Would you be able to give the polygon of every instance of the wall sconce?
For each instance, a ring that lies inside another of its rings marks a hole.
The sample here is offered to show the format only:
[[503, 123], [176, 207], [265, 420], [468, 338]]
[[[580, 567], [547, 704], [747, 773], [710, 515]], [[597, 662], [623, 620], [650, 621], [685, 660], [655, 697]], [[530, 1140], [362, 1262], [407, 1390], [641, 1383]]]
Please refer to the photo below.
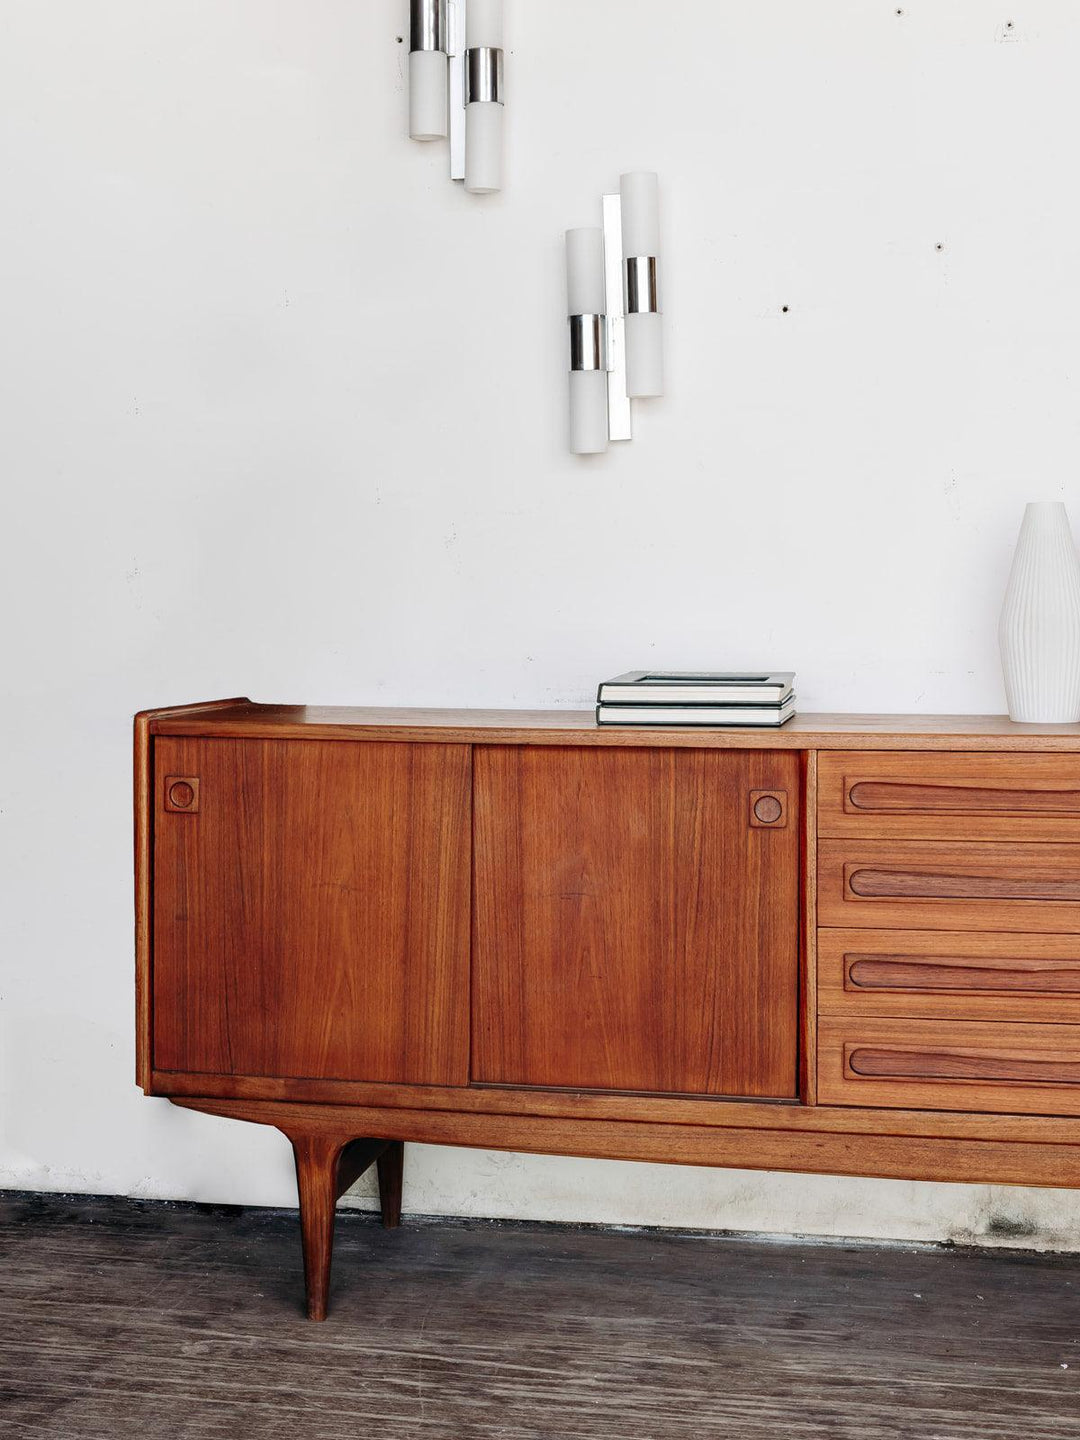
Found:
[[566, 231], [567, 307], [569, 322], [569, 448], [575, 455], [605, 452], [609, 441], [632, 438], [630, 399], [663, 394], [663, 351], [658, 289], [659, 227], [658, 182], [654, 172], [631, 172], [620, 176], [620, 193], [603, 196], [603, 227], [576, 228]]
[[424, 142], [449, 137], [450, 178], [463, 181], [469, 193], [488, 193], [502, 189], [504, 92], [503, 38], [503, 0], [410, 0], [409, 109], [411, 138]]

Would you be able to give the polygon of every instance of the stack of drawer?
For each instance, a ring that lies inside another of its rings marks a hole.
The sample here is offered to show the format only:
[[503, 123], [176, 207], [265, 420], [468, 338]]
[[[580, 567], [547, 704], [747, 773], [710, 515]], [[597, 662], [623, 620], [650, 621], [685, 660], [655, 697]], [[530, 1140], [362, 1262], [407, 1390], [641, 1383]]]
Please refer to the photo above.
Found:
[[1080, 1115], [1080, 756], [834, 752], [818, 754], [818, 1103], [1058, 1115]]

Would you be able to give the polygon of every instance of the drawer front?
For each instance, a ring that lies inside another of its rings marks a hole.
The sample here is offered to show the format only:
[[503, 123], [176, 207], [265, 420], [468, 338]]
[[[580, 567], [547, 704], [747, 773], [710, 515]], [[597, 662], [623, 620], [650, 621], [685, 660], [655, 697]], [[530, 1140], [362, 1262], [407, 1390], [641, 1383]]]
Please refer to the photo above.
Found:
[[975, 930], [1045, 933], [1080, 933], [1080, 845], [975, 843], [969, 844], [865, 840], [824, 840], [818, 845], [818, 922], [831, 927]]
[[824, 752], [818, 760], [818, 832], [820, 836], [885, 837], [944, 840], [1080, 841], [1080, 756], [1020, 754], [1016, 755]]
[[1018, 933], [823, 929], [818, 934], [818, 1013], [855, 1017], [860, 1016], [1080, 1023], [1080, 937]]
[[1080, 1115], [1080, 1026], [848, 1018], [829, 1015], [819, 1021], [818, 1103], [893, 1108], [980, 1111], [1020, 1114]]

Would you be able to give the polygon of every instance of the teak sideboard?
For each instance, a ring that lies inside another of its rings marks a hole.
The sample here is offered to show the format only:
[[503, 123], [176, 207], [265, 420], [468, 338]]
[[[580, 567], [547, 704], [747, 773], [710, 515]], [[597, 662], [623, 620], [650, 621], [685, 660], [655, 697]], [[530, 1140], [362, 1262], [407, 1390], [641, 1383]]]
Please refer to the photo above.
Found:
[[399, 1223], [404, 1141], [639, 1160], [886, 1177], [1080, 1186], [1080, 726], [1018, 726], [998, 717], [801, 716], [779, 730], [601, 729], [587, 713], [324, 709], [254, 704], [243, 699], [145, 711], [135, 721], [137, 1025], [138, 1082], [147, 1093], [199, 1111], [278, 1126], [295, 1148], [309, 1316], [326, 1316], [335, 1200], [369, 1165], [377, 1164], [384, 1224]]

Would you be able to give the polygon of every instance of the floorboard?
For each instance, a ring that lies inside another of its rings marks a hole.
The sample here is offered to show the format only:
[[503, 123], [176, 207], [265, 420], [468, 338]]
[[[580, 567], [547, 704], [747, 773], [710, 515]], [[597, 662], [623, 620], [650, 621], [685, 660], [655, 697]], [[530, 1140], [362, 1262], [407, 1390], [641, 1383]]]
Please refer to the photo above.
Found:
[[307, 1440], [407, 1440], [703, 1440], [900, 1440], [1080, 1440], [1080, 1259], [1032, 1254], [762, 1242], [676, 1233], [407, 1218], [401, 1230], [384, 1232], [370, 1216], [346, 1211], [339, 1216], [331, 1317], [323, 1326], [302, 1319], [299, 1239], [294, 1214], [54, 1196], [0, 1195], [0, 1435], [81, 1440]]

